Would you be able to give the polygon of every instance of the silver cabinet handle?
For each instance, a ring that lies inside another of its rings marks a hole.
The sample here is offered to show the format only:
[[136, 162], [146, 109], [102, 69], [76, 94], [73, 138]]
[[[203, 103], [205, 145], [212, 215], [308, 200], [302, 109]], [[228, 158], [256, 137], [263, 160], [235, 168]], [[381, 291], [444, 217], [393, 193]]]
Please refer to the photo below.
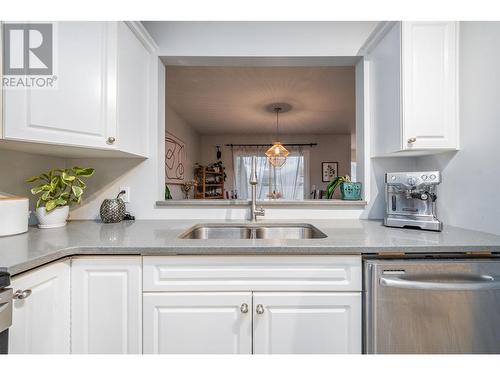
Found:
[[107, 139], [107, 143], [109, 144], [113, 144], [116, 140], [116, 138], [114, 137], [108, 137]]
[[264, 312], [264, 308], [262, 304], [258, 304], [256, 307], [256, 313], [259, 314], [263, 314]]
[[415, 143], [417, 139], [414, 137], [409, 138], [407, 141], [409, 144]]
[[244, 303], [243, 303], [240, 308], [241, 313], [248, 313], [249, 309], [248, 308], [248, 304]]
[[12, 298], [22, 300], [27, 298], [32, 294], [32, 290], [31, 289], [27, 289], [25, 290], [17, 290], [14, 294]]
[[487, 290], [500, 289], [500, 281], [490, 276], [480, 276], [473, 279], [464, 279], [464, 281], [447, 281], [443, 279], [442, 281], [432, 281], [423, 279], [413, 280], [409, 278], [403, 278], [395, 276], [384, 276], [380, 278], [380, 284], [383, 286], [407, 289], [426, 290], [433, 290], [450, 291], [461, 290], [465, 291], [482, 290]]

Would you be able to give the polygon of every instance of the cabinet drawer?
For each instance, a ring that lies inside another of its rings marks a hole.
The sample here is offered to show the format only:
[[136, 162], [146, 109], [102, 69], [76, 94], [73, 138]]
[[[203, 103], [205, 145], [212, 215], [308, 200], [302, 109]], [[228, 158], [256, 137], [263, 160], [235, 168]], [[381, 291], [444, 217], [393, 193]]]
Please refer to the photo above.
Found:
[[361, 257], [357, 256], [184, 256], [180, 257], [156, 256], [145, 256], [143, 260], [143, 288], [144, 292], [163, 291], [270, 291], [276, 290], [285, 291], [361, 291]]

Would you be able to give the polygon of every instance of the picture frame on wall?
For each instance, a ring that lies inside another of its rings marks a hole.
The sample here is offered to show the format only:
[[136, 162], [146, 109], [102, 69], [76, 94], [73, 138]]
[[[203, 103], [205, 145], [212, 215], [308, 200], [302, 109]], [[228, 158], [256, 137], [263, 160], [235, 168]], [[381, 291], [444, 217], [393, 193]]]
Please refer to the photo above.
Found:
[[322, 182], [329, 182], [336, 177], [338, 177], [338, 162], [322, 162]]

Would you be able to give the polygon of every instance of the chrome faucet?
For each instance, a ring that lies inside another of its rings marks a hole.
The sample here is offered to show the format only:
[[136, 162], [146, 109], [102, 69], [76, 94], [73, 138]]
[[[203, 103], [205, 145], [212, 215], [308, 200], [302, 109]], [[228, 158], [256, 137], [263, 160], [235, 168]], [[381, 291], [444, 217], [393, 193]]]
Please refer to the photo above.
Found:
[[256, 163], [256, 157], [252, 155], [252, 165], [250, 178], [249, 182], [251, 186], [251, 193], [252, 197], [251, 208], [251, 221], [255, 222], [258, 215], [259, 216], [264, 216], [265, 214], [265, 210], [261, 207], [257, 209], [256, 206], [256, 188], [258, 181], [257, 182]]

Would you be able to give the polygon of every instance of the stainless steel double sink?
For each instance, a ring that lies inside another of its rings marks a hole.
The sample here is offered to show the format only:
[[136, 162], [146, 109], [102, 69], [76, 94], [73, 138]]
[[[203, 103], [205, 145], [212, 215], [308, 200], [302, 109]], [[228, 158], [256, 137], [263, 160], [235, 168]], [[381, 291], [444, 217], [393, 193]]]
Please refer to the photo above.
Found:
[[319, 239], [328, 237], [324, 233], [314, 226], [310, 224], [266, 224], [250, 223], [248, 224], [201, 224], [194, 226], [180, 236], [183, 239]]

